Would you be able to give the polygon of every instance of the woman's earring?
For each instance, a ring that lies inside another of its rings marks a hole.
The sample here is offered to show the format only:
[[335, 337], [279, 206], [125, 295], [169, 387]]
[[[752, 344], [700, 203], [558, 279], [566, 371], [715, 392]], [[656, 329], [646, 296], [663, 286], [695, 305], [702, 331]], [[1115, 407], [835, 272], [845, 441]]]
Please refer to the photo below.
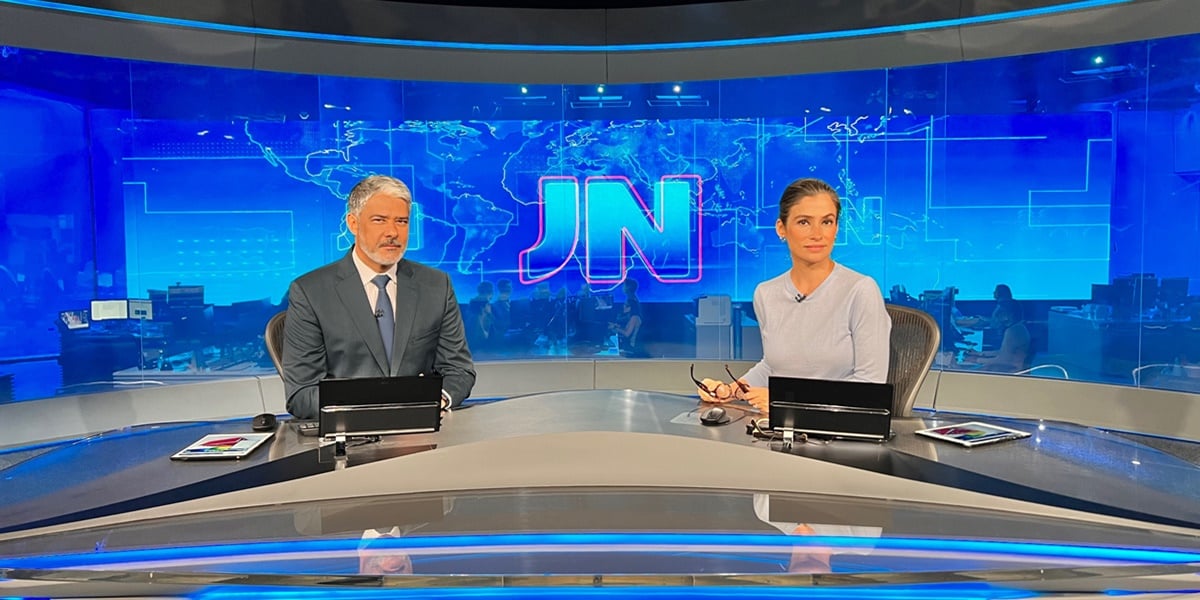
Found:
[[784, 242], [785, 241], [785, 237], [784, 236], [780, 236], [779, 239], [780, 242]]

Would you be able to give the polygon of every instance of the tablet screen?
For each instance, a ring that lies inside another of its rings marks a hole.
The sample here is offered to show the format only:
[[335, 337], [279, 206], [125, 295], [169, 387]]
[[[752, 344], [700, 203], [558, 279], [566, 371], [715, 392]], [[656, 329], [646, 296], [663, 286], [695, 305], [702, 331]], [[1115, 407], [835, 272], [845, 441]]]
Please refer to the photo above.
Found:
[[979, 422], [963, 423], [921, 430], [915, 433], [967, 446], [972, 446], [1012, 439], [1028, 437], [1029, 433]]

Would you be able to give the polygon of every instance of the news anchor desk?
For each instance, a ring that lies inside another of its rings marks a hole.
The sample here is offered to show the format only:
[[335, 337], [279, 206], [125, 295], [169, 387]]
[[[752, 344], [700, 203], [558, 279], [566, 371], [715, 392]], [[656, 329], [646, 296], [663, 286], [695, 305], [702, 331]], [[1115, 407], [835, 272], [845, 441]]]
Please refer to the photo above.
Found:
[[[798, 443], [784, 460], [831, 462], [902, 479], [926, 482], [1046, 505], [1175, 526], [1200, 527], [1200, 467], [1113, 433], [1069, 424], [995, 418], [985, 420], [1034, 433], [1030, 438], [968, 449], [913, 434], [917, 429], [973, 419], [955, 415], [925, 415], [893, 421], [894, 438], [885, 443], [843, 441]], [[249, 419], [231, 421], [140, 426], [9, 457], [10, 464], [0, 469], [0, 534], [111, 515], [307, 477], [339, 468], [326, 444], [322, 450], [317, 439], [300, 435], [292, 423], [281, 421], [273, 440], [244, 460], [174, 462], [167, 457], [205, 434], [250, 432]], [[467, 407], [445, 416], [441, 433], [389, 437], [377, 443], [351, 447], [341, 469], [350, 478], [359, 465], [441, 452], [480, 442], [535, 436], [558, 436], [591, 432], [654, 434], [637, 438], [666, 455], [702, 440], [778, 455], [780, 450], [745, 433], [749, 416], [731, 408], [732, 422], [722, 426], [700, 425], [695, 397], [629, 390], [588, 390], [537, 394]], [[490, 456], [495, 465], [458, 465], [463, 469], [500, 469], [519, 474], [524, 458], [516, 454]], [[733, 487], [730, 469], [714, 468], [709, 484], [714, 488]], [[563, 467], [586, 470], [598, 457], [573, 466], [565, 455]], [[619, 485], [619, 468], [611, 481]], [[743, 469], [756, 469], [752, 460]]]

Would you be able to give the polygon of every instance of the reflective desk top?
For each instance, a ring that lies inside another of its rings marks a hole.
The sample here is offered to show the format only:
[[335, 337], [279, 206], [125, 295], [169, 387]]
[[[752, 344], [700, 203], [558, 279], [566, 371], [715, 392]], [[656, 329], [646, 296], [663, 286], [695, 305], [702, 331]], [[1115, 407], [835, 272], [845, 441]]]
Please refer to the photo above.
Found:
[[[977, 419], [958, 415], [925, 414], [893, 421], [894, 438], [885, 443], [847, 441], [811, 442], [794, 446], [790, 453], [890, 475], [1054, 506], [1171, 525], [1200, 527], [1200, 468], [1167, 453], [1105, 431], [1063, 423], [994, 418], [985, 421], [1035, 433], [1030, 438], [968, 449], [913, 434], [919, 428]], [[143, 426], [87, 438], [30, 456], [0, 470], [0, 533], [120, 513], [289, 480], [334, 470], [338, 465], [322, 453], [318, 439], [299, 435], [293, 423], [281, 422], [271, 443], [242, 461], [172, 462], [169, 455], [206, 434], [249, 432], [249, 419], [231, 421]], [[586, 432], [622, 432], [660, 434], [759, 448], [764, 452], [779, 452], [778, 447], [746, 434], [746, 425], [753, 415], [731, 407], [732, 423], [708, 427], [699, 422], [700, 405], [694, 397], [632, 390], [591, 390], [544, 393], [473, 406], [446, 415], [440, 433], [398, 436], [350, 449], [347, 468], [433, 449], [535, 434]]]

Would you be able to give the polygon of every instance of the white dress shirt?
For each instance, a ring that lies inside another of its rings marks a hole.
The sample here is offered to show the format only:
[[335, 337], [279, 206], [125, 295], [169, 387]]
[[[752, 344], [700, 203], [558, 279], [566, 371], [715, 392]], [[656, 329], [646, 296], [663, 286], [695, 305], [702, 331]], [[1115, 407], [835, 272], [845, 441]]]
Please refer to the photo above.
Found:
[[[357, 252], [352, 252], [352, 258], [361, 280], [370, 306], [373, 313], [377, 312], [378, 289], [373, 279], [380, 274], [364, 263]], [[397, 265], [393, 264], [383, 274], [389, 275], [389, 281], [386, 287], [386, 292], [393, 307], [393, 315], [397, 314], [395, 302], [397, 291], [396, 275]]]

